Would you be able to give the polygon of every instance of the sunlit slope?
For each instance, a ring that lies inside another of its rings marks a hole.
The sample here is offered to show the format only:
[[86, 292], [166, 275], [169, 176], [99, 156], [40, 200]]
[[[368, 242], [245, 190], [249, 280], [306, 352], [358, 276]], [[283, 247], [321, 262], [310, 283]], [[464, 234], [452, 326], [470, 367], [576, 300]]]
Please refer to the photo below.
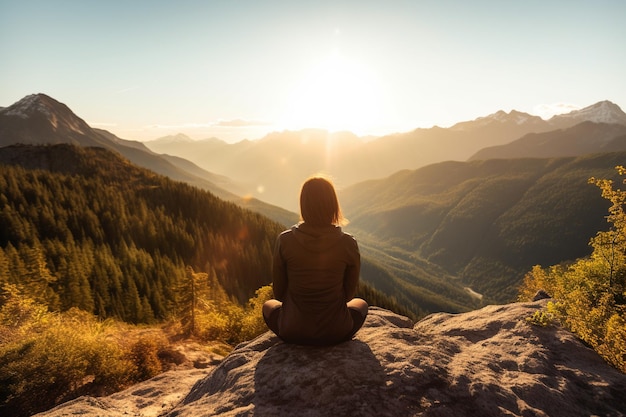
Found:
[[586, 181], [592, 176], [611, 177], [615, 175], [614, 167], [626, 161], [626, 152], [584, 156], [576, 158], [497, 160], [462, 162], [443, 162], [412, 171], [402, 171], [384, 179], [365, 182], [342, 190], [343, 206], [353, 229], [377, 237], [379, 245], [397, 247], [399, 251], [434, 263], [476, 291], [496, 301], [507, 301], [514, 297], [522, 276], [535, 264], [550, 265], [584, 256], [589, 253], [588, 240], [599, 230], [606, 229], [607, 202], [601, 197], [598, 189]]
[[361, 232], [357, 232], [362, 256], [362, 279], [414, 313], [415, 317], [420, 317], [433, 312], [459, 312], [466, 311], [480, 307], [489, 300], [479, 298], [469, 292], [460, 281], [442, 268], [418, 257], [403, 249], [386, 244], [373, 237]]

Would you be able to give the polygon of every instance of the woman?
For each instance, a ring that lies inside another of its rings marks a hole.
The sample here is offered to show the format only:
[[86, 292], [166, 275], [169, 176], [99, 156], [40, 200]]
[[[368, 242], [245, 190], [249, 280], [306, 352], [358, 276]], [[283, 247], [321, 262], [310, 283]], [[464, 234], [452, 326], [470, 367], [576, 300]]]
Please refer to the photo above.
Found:
[[350, 235], [342, 231], [340, 225], [344, 223], [335, 190], [331, 182], [321, 177], [314, 177], [307, 180], [302, 187], [300, 197], [301, 222], [280, 234], [275, 245], [273, 264], [273, 288], [275, 299], [267, 301], [263, 307], [263, 316], [269, 328], [286, 342], [310, 345], [330, 345], [350, 340], [364, 323], [369, 306], [363, 299], [355, 298], [360, 272], [360, 254], [356, 240]]

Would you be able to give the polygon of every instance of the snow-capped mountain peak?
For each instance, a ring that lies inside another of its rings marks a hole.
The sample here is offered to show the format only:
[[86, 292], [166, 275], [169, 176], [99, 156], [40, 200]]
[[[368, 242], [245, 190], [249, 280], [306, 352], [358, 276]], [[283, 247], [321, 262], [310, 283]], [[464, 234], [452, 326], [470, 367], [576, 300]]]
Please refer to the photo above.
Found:
[[41, 113], [47, 116], [51, 116], [52, 111], [48, 102], [51, 99], [47, 96], [43, 94], [32, 94], [27, 96], [26, 96], [12, 105], [1, 110], [3, 115], [10, 116], [16, 116], [25, 119], [36, 113]]
[[74, 132], [80, 134], [87, 134], [91, 129], [86, 122], [77, 116], [65, 105], [44, 94], [39, 93], [26, 96], [10, 106], [0, 110], [0, 115], [6, 117], [27, 120], [38, 120], [39, 123], [49, 123], [56, 132]]
[[508, 113], [502, 110], [483, 117], [480, 117], [471, 121], [457, 123], [450, 129], [457, 130], [471, 130], [490, 127], [494, 128], [505, 125], [510, 126], [515, 125], [519, 126], [528, 125], [533, 125], [539, 123], [543, 123], [543, 121], [540, 117], [531, 115], [530, 114], [513, 110]]
[[623, 112], [619, 106], [607, 100], [605, 100], [579, 110], [576, 110], [569, 113], [555, 116], [548, 120], [552, 123], [554, 122], [573, 121], [580, 122], [585, 121], [589, 121], [597, 123], [605, 123], [622, 124], [626, 125], [626, 113]]

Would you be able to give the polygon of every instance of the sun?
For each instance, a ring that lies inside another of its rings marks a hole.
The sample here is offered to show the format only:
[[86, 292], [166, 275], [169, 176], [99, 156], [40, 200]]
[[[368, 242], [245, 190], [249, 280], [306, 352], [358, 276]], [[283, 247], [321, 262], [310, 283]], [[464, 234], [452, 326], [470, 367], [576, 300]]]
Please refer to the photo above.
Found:
[[310, 70], [292, 92], [289, 103], [281, 124], [286, 128], [292, 129], [313, 128], [322, 128], [331, 131], [348, 130], [358, 134], [366, 134], [368, 129], [372, 128], [379, 122], [380, 88], [375, 76], [366, 67], [342, 57], [336, 50], [332, 55]]

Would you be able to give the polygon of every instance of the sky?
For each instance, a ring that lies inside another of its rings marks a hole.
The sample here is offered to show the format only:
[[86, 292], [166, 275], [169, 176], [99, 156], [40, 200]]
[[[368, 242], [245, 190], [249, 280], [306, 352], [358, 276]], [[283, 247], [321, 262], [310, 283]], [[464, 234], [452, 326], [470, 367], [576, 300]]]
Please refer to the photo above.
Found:
[[181, 132], [194, 139], [216, 137], [229, 142], [258, 139], [273, 131], [321, 128], [333, 131], [349, 130], [359, 135], [380, 135], [436, 126], [445, 127], [500, 111], [521, 111], [545, 117], [609, 100], [626, 109], [626, 0], [522, 0], [305, 1], [239, 0], [222, 1], [66, 0], [0, 0], [0, 107], [6, 107], [32, 93], [44, 93], [65, 104], [93, 127], [109, 130], [121, 138], [146, 141]]

